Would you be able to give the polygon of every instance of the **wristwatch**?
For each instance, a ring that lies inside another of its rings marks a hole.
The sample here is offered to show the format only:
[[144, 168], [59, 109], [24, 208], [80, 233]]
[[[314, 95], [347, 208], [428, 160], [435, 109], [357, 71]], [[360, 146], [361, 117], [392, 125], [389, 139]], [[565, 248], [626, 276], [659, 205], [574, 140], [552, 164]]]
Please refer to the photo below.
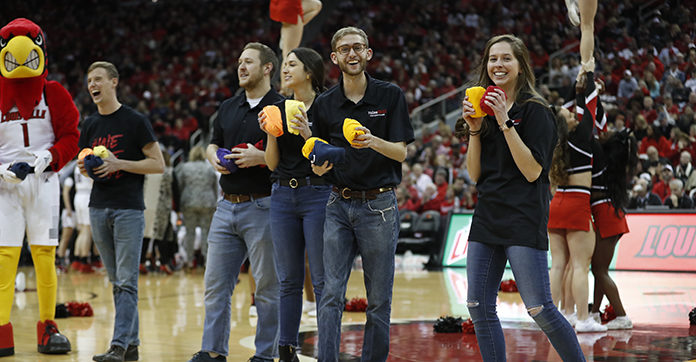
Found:
[[500, 124], [500, 129], [501, 131], [505, 131], [514, 127], [515, 125], [513, 120], [511, 119], [507, 119], [501, 126]]

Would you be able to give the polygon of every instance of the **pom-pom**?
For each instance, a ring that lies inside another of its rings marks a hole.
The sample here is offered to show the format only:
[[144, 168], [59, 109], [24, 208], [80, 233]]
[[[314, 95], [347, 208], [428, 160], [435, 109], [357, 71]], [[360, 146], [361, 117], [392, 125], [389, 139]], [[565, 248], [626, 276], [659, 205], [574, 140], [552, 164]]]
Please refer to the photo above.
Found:
[[616, 318], [616, 314], [612, 305], [610, 304], [605, 307], [604, 312], [601, 313], [601, 319], [602, 323], [605, 323], [610, 321]]
[[93, 316], [93, 310], [91, 305], [87, 302], [82, 303], [74, 301], [72, 302], [67, 302], [66, 305], [67, 309], [70, 314], [70, 316], [85, 317]]
[[518, 292], [518, 287], [517, 289], [516, 283], [513, 279], [509, 279], [501, 282], [499, 289], [500, 291], [505, 292]]
[[489, 115], [494, 115], [494, 112], [492, 108], [485, 103], [485, 99], [487, 95], [491, 92], [494, 92], [497, 88], [504, 92], [505, 98], [507, 98], [507, 96], [504, 91], [500, 87], [496, 86], [488, 86], [480, 101], [480, 107], [482, 111]]
[[365, 298], [358, 297], [354, 297], [356, 298], [353, 298], [345, 304], [345, 311], [352, 312], [362, 312], [366, 311], [367, 307], [367, 302]]
[[14, 163], [10, 166], [9, 171], [11, 171], [15, 173], [16, 177], [22, 180], [24, 180], [29, 173], [33, 173], [34, 172], [34, 168], [27, 163], [25, 162], [17, 162], [15, 163]]
[[475, 331], [474, 324], [471, 318], [469, 318], [461, 324], [462, 332], [466, 334], [475, 334]]
[[442, 316], [438, 318], [433, 327], [435, 333], [462, 333], [463, 324], [462, 326], [463, 320], [461, 317], [446, 316]]
[[690, 325], [696, 325], [696, 308], [694, 308], [690, 311], [689, 316]]

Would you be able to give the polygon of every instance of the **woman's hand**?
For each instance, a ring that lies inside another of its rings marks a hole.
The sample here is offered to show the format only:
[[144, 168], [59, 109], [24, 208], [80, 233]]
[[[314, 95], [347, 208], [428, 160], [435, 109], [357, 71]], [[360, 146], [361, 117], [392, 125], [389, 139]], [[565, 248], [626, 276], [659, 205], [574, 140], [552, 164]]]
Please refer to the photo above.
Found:
[[258, 121], [260, 129], [264, 132], [270, 137], [274, 137], [266, 130], [267, 116], [263, 110], [258, 113]]
[[309, 123], [307, 113], [303, 107], [299, 107], [301, 114], [295, 114], [296, 120], [289, 122], [289, 127], [299, 132], [299, 135], [306, 140], [311, 137], [312, 133], [309, 127]]
[[468, 101], [468, 96], [466, 96], [462, 102], [462, 117], [469, 127], [470, 131], [476, 132], [480, 130], [481, 128], [483, 117], [479, 118], [473, 118], [470, 116], [476, 113], [472, 103]]
[[330, 164], [328, 160], [326, 161], [325, 161], [323, 165], [321, 165], [311, 164], [311, 165], [313, 172], [319, 176], [322, 176], [330, 170], [332, 169], [333, 165], [334, 164]]
[[508, 119], [507, 110], [506, 95], [501, 89], [497, 88], [494, 91], [488, 92], [484, 99], [484, 103], [493, 109], [498, 125], [500, 126]]

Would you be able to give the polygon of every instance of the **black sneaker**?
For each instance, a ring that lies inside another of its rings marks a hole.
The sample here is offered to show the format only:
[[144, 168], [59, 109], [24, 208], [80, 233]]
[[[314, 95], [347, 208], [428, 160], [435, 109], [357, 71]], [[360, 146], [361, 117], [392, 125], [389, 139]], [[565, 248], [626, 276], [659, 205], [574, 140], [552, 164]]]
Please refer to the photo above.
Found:
[[193, 357], [187, 362], [201, 362], [222, 361], [226, 361], [226, 357], [222, 355], [218, 355], [216, 358], [211, 357], [209, 353], [204, 351], [200, 351], [193, 355]]
[[139, 356], [138, 347], [137, 345], [129, 345], [125, 353], [124, 357], [124, 361], [137, 361], [139, 360]]
[[256, 356], [252, 356], [247, 362], [272, 362], [275, 360], [271, 359], [267, 359]]
[[126, 350], [121, 347], [116, 345], [112, 345], [107, 352], [93, 356], [93, 361], [102, 362], [120, 362], [124, 361]]

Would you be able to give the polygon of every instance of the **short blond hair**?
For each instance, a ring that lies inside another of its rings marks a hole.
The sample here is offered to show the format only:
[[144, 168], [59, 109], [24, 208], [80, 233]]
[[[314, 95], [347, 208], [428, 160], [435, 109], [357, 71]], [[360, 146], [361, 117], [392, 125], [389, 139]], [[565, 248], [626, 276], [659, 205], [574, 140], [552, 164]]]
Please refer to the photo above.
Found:
[[336, 45], [340, 39], [347, 35], [351, 34], [355, 34], [363, 38], [365, 44], [369, 49], [369, 43], [367, 35], [363, 30], [353, 26], [349, 26], [340, 29], [334, 34], [331, 41], [331, 45], [332, 51], [336, 51]]
[[88, 67], [87, 74], [88, 74], [97, 68], [101, 68], [105, 70], [110, 79], [117, 78], [119, 78], [119, 74], [117, 69], [115, 65], [109, 62], [105, 61], [97, 61], [93, 63], [92, 63], [89, 68]]

